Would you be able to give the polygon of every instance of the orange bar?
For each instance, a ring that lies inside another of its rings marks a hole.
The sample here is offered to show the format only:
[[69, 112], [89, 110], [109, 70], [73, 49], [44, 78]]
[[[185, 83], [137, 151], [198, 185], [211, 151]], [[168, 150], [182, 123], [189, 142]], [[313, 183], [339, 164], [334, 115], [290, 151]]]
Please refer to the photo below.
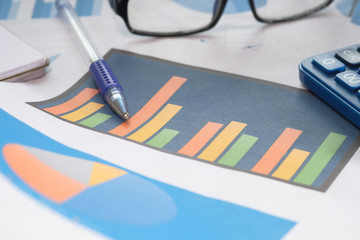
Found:
[[262, 174], [269, 174], [290, 148], [300, 135], [302, 131], [295, 129], [290, 128], [286, 128], [282, 133], [263, 156], [251, 170], [251, 171]]
[[108, 132], [120, 136], [124, 136], [128, 134], [144, 123], [146, 121], [162, 107], [168, 100], [183, 84], [187, 79], [175, 76], [173, 76], [146, 104], [135, 114], [129, 119], [113, 129]]
[[71, 99], [66, 102], [63, 103], [52, 107], [42, 109], [52, 114], [57, 115], [65, 113], [70, 111], [80, 106], [91, 99], [93, 97], [98, 93], [98, 89], [86, 88], [85, 89]]
[[200, 151], [203, 147], [217, 132], [223, 125], [223, 124], [216, 123], [212, 122], [208, 122], [195, 136], [178, 151], [178, 153], [190, 156], [193, 156]]
[[8, 144], [3, 147], [3, 155], [10, 168], [24, 183], [32, 188], [39, 193], [57, 203], [62, 203], [82, 191], [86, 189], [86, 185], [76, 181], [60, 173], [42, 162], [26, 150], [21, 145], [15, 144]]

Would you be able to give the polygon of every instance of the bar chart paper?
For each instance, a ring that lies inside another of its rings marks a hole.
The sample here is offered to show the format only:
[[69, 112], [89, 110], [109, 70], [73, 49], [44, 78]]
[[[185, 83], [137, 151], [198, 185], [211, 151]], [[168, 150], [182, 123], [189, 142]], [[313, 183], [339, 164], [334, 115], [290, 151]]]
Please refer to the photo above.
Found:
[[124, 123], [113, 113], [100, 96], [89, 74], [80, 79], [73, 87], [54, 99], [29, 104], [60, 119], [79, 126], [123, 139], [170, 154], [174, 154], [183, 157], [185, 161], [193, 160], [216, 166], [249, 173], [324, 192], [336, 178], [359, 145], [359, 130], [310, 93], [304, 90], [241, 76], [188, 66], [117, 50], [111, 50], [107, 55], [107, 59], [124, 88], [131, 118]]

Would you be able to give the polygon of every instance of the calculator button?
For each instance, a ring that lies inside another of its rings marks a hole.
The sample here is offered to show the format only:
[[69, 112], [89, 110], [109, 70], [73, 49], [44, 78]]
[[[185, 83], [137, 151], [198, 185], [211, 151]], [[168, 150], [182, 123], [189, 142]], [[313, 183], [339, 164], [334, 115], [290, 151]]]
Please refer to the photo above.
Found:
[[356, 67], [360, 65], [360, 54], [357, 50], [352, 48], [350, 48], [343, 50], [339, 51], [336, 53], [336, 57], [343, 61], [343, 62], [351, 67]]
[[314, 58], [312, 62], [312, 63], [326, 73], [331, 73], [340, 72], [345, 70], [345, 65], [337, 59], [329, 54], [323, 54], [315, 57]]
[[360, 89], [360, 75], [354, 71], [349, 70], [347, 71], [336, 74], [335, 81], [342, 85], [342, 86], [350, 91], [356, 91]]

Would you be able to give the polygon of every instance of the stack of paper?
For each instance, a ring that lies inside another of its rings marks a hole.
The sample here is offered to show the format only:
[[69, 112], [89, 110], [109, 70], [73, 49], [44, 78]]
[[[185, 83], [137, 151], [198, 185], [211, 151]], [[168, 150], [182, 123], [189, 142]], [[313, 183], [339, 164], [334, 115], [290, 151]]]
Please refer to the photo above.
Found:
[[26, 81], [38, 78], [42, 76], [46, 73], [46, 67], [49, 63], [47, 57], [29, 45], [21, 39], [0, 25], [0, 50], [1, 54], [0, 61], [0, 81]]

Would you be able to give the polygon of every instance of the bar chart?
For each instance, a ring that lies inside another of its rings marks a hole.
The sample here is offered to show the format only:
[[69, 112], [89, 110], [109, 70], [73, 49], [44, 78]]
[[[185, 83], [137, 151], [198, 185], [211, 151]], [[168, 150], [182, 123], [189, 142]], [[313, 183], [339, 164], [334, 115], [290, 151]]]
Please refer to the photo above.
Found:
[[[42, 0], [34, 0], [30, 1], [28, 0], [2, 0], [0, 3], [0, 20], [14, 19], [21, 18], [28, 16], [33, 19], [44, 18], [51, 18], [56, 17], [56, 10], [54, 1]], [[79, 16], [97, 16], [101, 15], [103, 0], [74, 0], [76, 1], [71, 1], [74, 5], [75, 10]], [[20, 11], [22, 16], [20, 16]]]
[[[66, 92], [56, 98], [41, 102], [30, 104], [67, 122], [93, 130], [128, 140], [141, 145], [183, 157], [187, 160], [195, 160], [216, 166], [263, 176], [299, 186], [325, 191], [340, 172], [344, 164], [359, 145], [358, 130], [312, 95], [305, 91], [254, 79], [199, 69], [124, 52], [114, 50], [110, 53], [109, 61], [115, 70], [121, 72], [121, 81], [124, 87], [132, 118], [123, 123], [103, 101], [91, 78], [87, 75]], [[142, 66], [141, 70], [135, 70], [133, 66]], [[119, 69], [122, 63], [127, 67]]]
[[339, 11], [342, 14], [346, 17], [350, 18], [350, 20], [353, 24], [360, 25], [360, 13], [359, 15], [360, 3], [357, 1], [341, 0], [336, 3], [336, 7]]

